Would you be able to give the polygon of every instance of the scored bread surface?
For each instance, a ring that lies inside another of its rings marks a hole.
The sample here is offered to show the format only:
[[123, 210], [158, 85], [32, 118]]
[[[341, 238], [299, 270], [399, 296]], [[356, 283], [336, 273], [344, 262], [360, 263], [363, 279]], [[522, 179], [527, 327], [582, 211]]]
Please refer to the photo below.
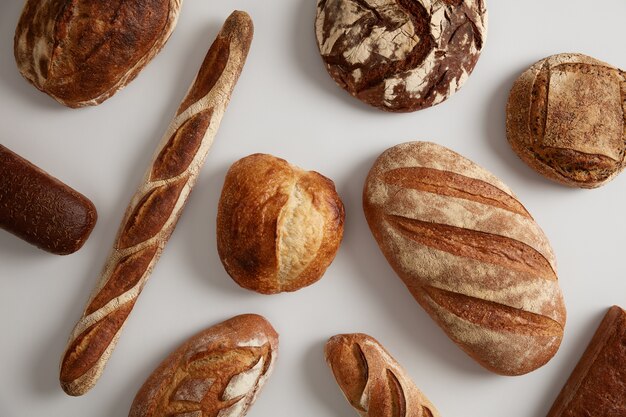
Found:
[[396, 146], [384, 152], [371, 169], [364, 190], [363, 203], [366, 217], [374, 236], [387, 259], [414, 297], [456, 343], [483, 366], [499, 374], [514, 375], [527, 373], [546, 363], [556, 352], [562, 339], [566, 313], [556, 273], [556, 261], [548, 240], [528, 212], [500, 180], [476, 164], [448, 149], [433, 143], [413, 142]]
[[71, 333], [67, 348], [61, 362], [60, 379], [63, 388], [69, 395], [82, 395], [95, 385], [115, 345], [126, 320], [149, 277], [176, 224], [211, 146], [234, 87], [243, 67], [253, 35], [252, 21], [245, 12], [234, 12], [227, 20], [208, 52], [197, 76], [160, 143], [143, 181], [133, 197], [122, 222], [113, 248], [82, 316]]

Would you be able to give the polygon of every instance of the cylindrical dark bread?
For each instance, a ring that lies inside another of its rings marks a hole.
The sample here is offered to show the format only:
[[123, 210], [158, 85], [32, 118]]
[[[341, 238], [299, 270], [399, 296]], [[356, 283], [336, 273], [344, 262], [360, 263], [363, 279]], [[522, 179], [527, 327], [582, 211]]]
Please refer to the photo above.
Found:
[[87, 240], [95, 225], [97, 218], [96, 208], [89, 199], [0, 144], [0, 228], [5, 230], [42, 249], [55, 254], [63, 255], [70, 254], [80, 249]]
[[264, 154], [253, 154], [234, 163], [227, 173], [218, 208], [217, 225], [217, 245], [220, 258], [227, 272], [242, 287], [266, 294], [297, 290], [318, 281], [334, 258], [342, 240], [344, 223], [344, 207], [331, 180], [313, 171], [305, 171], [279, 158]]
[[490, 371], [506, 375], [517, 375], [529, 372], [541, 366], [554, 356], [562, 340], [566, 313], [556, 273], [555, 258], [547, 238], [531, 216], [506, 185], [486, 170], [458, 154], [437, 144], [424, 142], [409, 142], [386, 150], [377, 160], [369, 173], [363, 195], [364, 211], [371, 230], [383, 253], [416, 300], [462, 349]]
[[539, 61], [521, 75], [513, 85], [507, 107], [507, 135], [509, 143], [520, 158], [532, 168], [547, 178], [572, 187], [595, 188], [607, 183], [624, 169], [626, 153], [626, 73], [608, 64], [588, 56], [577, 54], [558, 54]]
[[487, 11], [484, 0], [318, 0], [315, 27], [318, 47], [327, 70], [336, 83], [353, 96], [366, 103], [386, 111], [399, 112], [415, 111], [441, 103], [457, 91], [464, 84], [475, 67], [486, 39], [487, 29]]
[[332, 371], [338, 384], [346, 398], [362, 417], [440, 417], [439, 412], [423, 393], [419, 390], [405, 371], [377, 340], [365, 334], [345, 334], [332, 337], [327, 343], [325, 349], [326, 360]]
[[243, 417], [251, 406], [266, 381], [272, 373], [278, 353], [278, 335], [269, 322], [263, 317], [251, 314], [234, 317], [199, 333], [191, 338], [169, 355], [149, 377], [136, 395], [129, 413], [129, 417], [154, 417], [169, 416], [192, 417]]
[[182, 0], [115, 0], [103, 1], [81, 0], [27, 0], [15, 32], [14, 53], [18, 67], [23, 76], [37, 88], [68, 107], [79, 107], [98, 104], [105, 100], [134, 79], [161, 49], [169, 38], [176, 24]]

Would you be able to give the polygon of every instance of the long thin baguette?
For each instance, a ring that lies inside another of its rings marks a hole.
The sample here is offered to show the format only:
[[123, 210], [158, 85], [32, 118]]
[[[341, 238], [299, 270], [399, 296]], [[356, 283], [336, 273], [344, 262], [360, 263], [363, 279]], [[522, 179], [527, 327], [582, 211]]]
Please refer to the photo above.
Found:
[[117, 341], [124, 324], [175, 226], [210, 148], [235, 85], [244, 65], [253, 35], [253, 23], [245, 12], [235, 11], [227, 20], [208, 52], [197, 76], [160, 143], [145, 177], [131, 201], [121, 225], [111, 254], [104, 267], [98, 284], [94, 290], [82, 316], [72, 333], [61, 362], [60, 383], [65, 392], [75, 396], [84, 394], [95, 385]]

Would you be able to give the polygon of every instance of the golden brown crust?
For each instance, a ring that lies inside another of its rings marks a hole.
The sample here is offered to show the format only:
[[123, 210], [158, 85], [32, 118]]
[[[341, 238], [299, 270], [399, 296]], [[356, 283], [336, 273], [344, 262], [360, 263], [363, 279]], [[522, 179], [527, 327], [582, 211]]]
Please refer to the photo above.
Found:
[[97, 2], [82, 0], [27, 0], [15, 33], [14, 52], [18, 67], [23, 76], [36, 87], [66, 106], [77, 107], [100, 104], [135, 78], [167, 42], [176, 24], [182, 0], [144, 0], [140, 1], [116, 0], [105, 2]]
[[97, 220], [97, 210], [89, 199], [0, 144], [0, 228], [5, 230], [42, 249], [55, 254], [64, 255], [74, 253], [82, 247], [90, 235]]
[[626, 312], [616, 305], [609, 309], [580, 360], [557, 398], [547, 417], [572, 417], [587, 416], [620, 417], [626, 415], [626, 370], [623, 365], [626, 361]]
[[334, 258], [343, 236], [344, 208], [332, 181], [315, 172], [306, 172], [282, 159], [264, 154], [253, 154], [234, 163], [227, 173], [218, 208], [217, 225], [217, 245], [220, 258], [227, 272], [242, 287], [266, 294], [297, 290], [318, 281]]
[[169, 355], [148, 378], [135, 397], [129, 413], [129, 417], [187, 416], [200, 417], [241, 417], [245, 415], [272, 371], [278, 354], [278, 335], [269, 322], [259, 315], [248, 314], [237, 316], [201, 332], [191, 338]]
[[607, 183], [622, 171], [625, 163], [626, 145], [626, 73], [603, 62], [581, 54], [558, 54], [539, 61], [521, 75], [513, 85], [507, 106], [507, 135], [509, 143], [521, 159], [538, 172], [550, 179], [572, 187], [595, 188]]
[[[82, 395], [94, 385], [101, 374], [127, 318], [134, 304], [176, 225], [210, 148], [235, 85], [243, 67], [253, 35], [252, 24], [249, 16], [243, 12], [234, 12], [227, 20], [216, 40], [219, 44], [230, 41], [230, 51], [225, 65], [214, 67], [214, 54], [209, 51], [200, 71], [203, 80], [210, 79], [211, 88], [207, 89], [205, 83], [196, 81], [183, 101], [183, 105], [167, 129], [141, 184], [131, 201], [121, 225], [112, 252], [103, 269], [99, 282], [93, 292], [82, 316], [71, 334], [66, 353], [61, 361], [61, 385], [69, 395]], [[199, 95], [197, 90], [204, 91], [205, 95]], [[213, 71], [219, 72], [205, 79]], [[86, 337], [91, 341], [83, 344]]]
[[546, 363], [556, 352], [562, 339], [565, 320], [565, 309], [557, 279], [555, 258], [546, 237], [527, 211], [502, 182], [482, 168], [458, 154], [434, 143], [410, 142], [388, 149], [377, 159], [368, 176], [363, 195], [364, 211], [371, 230], [383, 253], [416, 300], [460, 347], [487, 369], [504, 375], [517, 375], [529, 372]]
[[440, 417], [439, 412], [423, 393], [419, 390], [404, 370], [379, 342], [370, 336], [358, 333], [354, 334], [335, 335], [327, 343], [325, 349], [326, 360], [346, 398], [361, 416], [366, 417]]

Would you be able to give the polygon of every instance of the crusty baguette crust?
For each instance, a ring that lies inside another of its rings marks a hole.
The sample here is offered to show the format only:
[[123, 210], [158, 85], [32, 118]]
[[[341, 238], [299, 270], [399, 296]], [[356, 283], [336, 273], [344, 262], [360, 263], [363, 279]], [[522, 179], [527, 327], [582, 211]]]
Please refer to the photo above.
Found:
[[626, 164], [626, 73], [600, 60], [580, 54], [557, 54], [541, 60], [524, 72], [515, 82], [511, 90], [506, 110], [507, 138], [512, 148], [520, 158], [533, 169], [547, 178], [567, 186], [583, 188], [596, 188], [609, 182], [623, 170]]
[[62, 359], [60, 379], [63, 388], [69, 395], [82, 395], [95, 385], [114, 347], [125, 322], [176, 224], [211, 146], [234, 87], [243, 67], [253, 35], [252, 21], [245, 12], [234, 12], [227, 20], [208, 52], [197, 77], [160, 143], [143, 181], [131, 201], [121, 225], [111, 254], [106, 262], [98, 284], [93, 292], [82, 316], [71, 334], [67, 349]]
[[227, 173], [219, 203], [217, 218], [217, 246], [220, 258], [228, 274], [242, 287], [265, 294], [272, 294], [285, 291], [295, 291], [319, 280], [334, 258], [342, 240], [344, 221], [344, 207], [331, 180], [314, 171], [305, 171], [279, 158], [264, 154], [253, 154], [234, 163]]
[[419, 390], [405, 371], [377, 340], [365, 334], [345, 334], [332, 337], [327, 343], [325, 349], [326, 360], [347, 400], [362, 417], [440, 417], [439, 412], [423, 393]]
[[154, 417], [176, 415], [199, 417], [219, 416], [224, 417], [241, 417], [245, 415], [274, 368], [278, 353], [278, 335], [269, 322], [261, 316], [250, 314], [237, 316], [203, 331], [192, 337], [168, 356], [153, 372], [136, 395], [129, 413], [129, 417]]
[[116, 0], [108, 2], [97, 2], [82, 0], [27, 0], [16, 29], [14, 44], [14, 53], [18, 67], [23, 76], [36, 87], [64, 105], [74, 108], [99, 104], [110, 97], [133, 80], [164, 46], [176, 26], [182, 0]]
[[363, 195], [364, 211], [371, 230], [383, 253], [416, 300], [462, 349], [490, 371], [506, 375], [517, 375], [529, 372], [546, 363], [556, 352], [562, 339], [566, 313], [556, 273], [556, 262], [547, 238], [523, 206], [500, 180], [474, 163], [447, 148], [428, 142], [410, 142], [388, 149], [377, 159], [368, 176]]
[[626, 362], [626, 312], [616, 305], [609, 309], [580, 360], [557, 398], [547, 417], [577, 417], [582, 416], [621, 417], [626, 415], [626, 370], [623, 366]]

